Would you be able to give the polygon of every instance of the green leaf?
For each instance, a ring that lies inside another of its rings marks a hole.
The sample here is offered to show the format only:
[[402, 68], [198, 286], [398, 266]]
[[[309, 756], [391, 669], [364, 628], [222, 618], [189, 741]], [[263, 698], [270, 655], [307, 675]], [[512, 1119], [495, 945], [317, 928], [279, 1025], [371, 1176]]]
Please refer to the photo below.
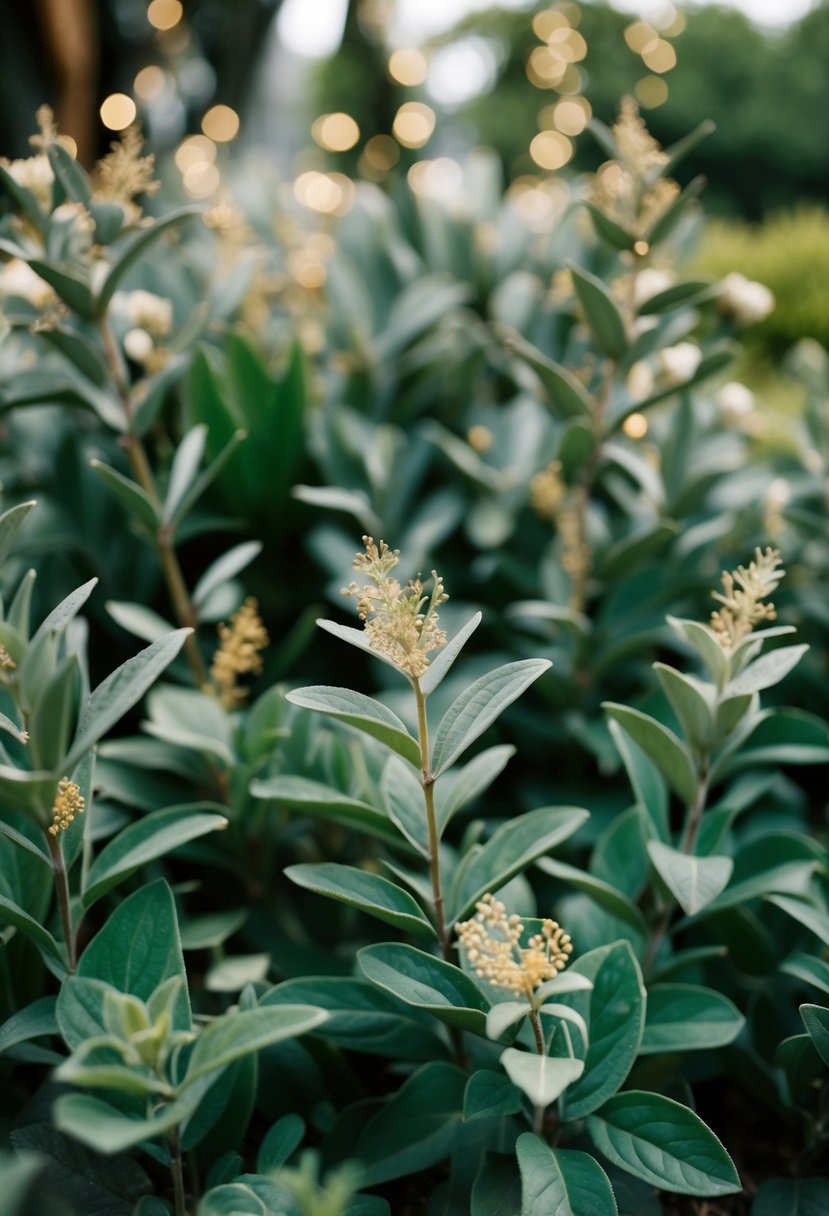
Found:
[[525, 1132], [517, 1139], [516, 1148], [522, 1183], [522, 1199], [521, 1216], [617, 1216], [618, 1210], [610, 1182], [600, 1165], [586, 1153], [577, 1150], [551, 1149], [539, 1136]]
[[3, 563], [11, 550], [18, 532], [29, 512], [36, 504], [35, 499], [17, 505], [4, 512], [0, 517], [0, 566]]
[[84, 337], [72, 330], [56, 325], [51, 327], [47, 326], [39, 329], [37, 335], [57, 349], [78, 371], [99, 388], [106, 388], [108, 381], [108, 373], [105, 361], [100, 350]]
[[700, 175], [692, 180], [666, 209], [657, 218], [645, 235], [645, 239], [649, 245], [653, 246], [666, 239], [677, 225], [689, 206], [700, 194], [705, 184], [705, 178]]
[[64, 962], [62, 949], [54, 938], [36, 919], [10, 899], [0, 895], [0, 924], [11, 925], [18, 929], [33, 940], [46, 953], [59, 961], [62, 966]]
[[[186, 980], [174, 900], [169, 887], [163, 880], [156, 880], [135, 892], [117, 907], [83, 952], [75, 975], [64, 983], [58, 998], [57, 1015], [62, 1035], [72, 1050], [92, 1035], [104, 1033], [103, 1008], [105, 988], [108, 984], [119, 992], [134, 995], [146, 1002], [163, 982], [176, 976]], [[172, 1029], [190, 1031], [192, 1022], [186, 988], [183, 983], [172, 1008]]]
[[780, 969], [784, 972], [816, 987], [821, 991], [829, 994], [829, 962], [801, 952], [796, 952], [791, 955], [780, 965]]
[[639, 1051], [645, 1019], [645, 995], [640, 968], [628, 941], [620, 941], [593, 950], [575, 961], [565, 974], [582, 976], [592, 981], [592, 989], [562, 995], [557, 999], [569, 1005], [586, 1019], [589, 1030], [589, 1046], [586, 1053], [584, 1075], [566, 1092], [563, 1113], [567, 1119], [581, 1118], [595, 1110], [620, 1088], [629, 1073]]
[[578, 1080], [584, 1071], [584, 1061], [567, 1057], [559, 1058], [539, 1055], [534, 1052], [509, 1047], [501, 1054], [500, 1061], [512, 1083], [520, 1089], [536, 1107], [545, 1107], [557, 1099], [569, 1085]]
[[60, 664], [52, 678], [42, 687], [29, 719], [29, 732], [31, 737], [30, 752], [35, 768], [54, 771], [64, 770], [63, 760], [76, 725], [80, 700], [82, 696], [83, 680], [78, 653], [70, 652]]
[[435, 937], [435, 930], [411, 895], [389, 880], [355, 867], [333, 863], [291, 865], [284, 870], [285, 875], [299, 886], [345, 903], [398, 928], [422, 936]]
[[107, 601], [105, 607], [114, 621], [129, 633], [146, 641], [153, 642], [173, 631], [174, 626], [152, 610], [141, 604], [118, 601]]
[[66, 147], [56, 141], [47, 147], [48, 158], [55, 176], [69, 199], [89, 207], [92, 197], [92, 184], [88, 175], [77, 160]]
[[620, 704], [605, 701], [602, 707], [646, 754], [673, 790], [688, 807], [695, 801], [697, 781], [693, 765], [687, 750], [673, 732], [648, 715]]
[[663, 170], [665, 176], [671, 176], [678, 164], [701, 142], [716, 130], [716, 125], [711, 119], [704, 119], [693, 130], [665, 150], [668, 158]]
[[405, 759], [416, 768], [420, 769], [420, 751], [418, 743], [408, 732], [404, 724], [391, 710], [372, 698], [345, 688], [326, 686], [310, 686], [292, 691], [285, 696], [288, 701], [303, 708], [330, 715], [376, 738]]
[[575, 290], [582, 307], [595, 342], [601, 352], [609, 358], [618, 361], [625, 355], [628, 343], [625, 325], [615, 300], [602, 280], [579, 267], [569, 264]]
[[486, 1002], [480, 990], [473, 980], [457, 967], [413, 947], [403, 944], [386, 943], [365, 947], [357, 955], [360, 968], [370, 981], [412, 1007], [429, 1011], [448, 1025], [467, 1030], [484, 1037], [486, 1033]]
[[183, 844], [209, 833], [227, 827], [228, 821], [217, 804], [204, 802], [167, 808], [149, 814], [126, 828], [102, 850], [89, 869], [83, 889], [81, 902], [84, 909], [88, 909], [109, 890], [130, 876], [135, 870], [153, 860], [166, 855]]
[[463, 692], [448, 709], [438, 726], [431, 764], [435, 778], [452, 765], [459, 757], [500, 715], [510, 704], [552, 665], [547, 659], [529, 659], [503, 665], [478, 679]]
[[790, 1179], [786, 1178], [772, 1178], [762, 1183], [755, 1194], [750, 1216], [824, 1216], [829, 1209], [829, 1179], [820, 1177]]
[[647, 925], [640, 909], [624, 894], [608, 883], [587, 872], [549, 857], [543, 857], [536, 862], [539, 869], [587, 895], [597, 904], [612, 916], [623, 921], [644, 937], [647, 933]]
[[156, 641], [117, 668], [93, 691], [81, 714], [74, 742], [65, 761], [66, 771], [71, 771], [96, 742], [111, 729], [132, 706], [136, 704], [180, 651], [185, 639], [193, 630], [184, 627]]
[[[8, 170], [0, 164], [0, 183], [11, 197], [14, 204], [26, 217], [38, 233], [43, 234], [45, 218], [35, 197], [29, 189], [20, 185]], [[3, 252], [13, 252], [7, 245], [3, 248]]]
[[585, 203], [597, 232], [612, 248], [628, 251], [632, 249], [636, 238], [623, 227], [609, 218], [598, 208], [590, 203]]
[[389, 658], [372, 647], [364, 630], [360, 628], [345, 625], [326, 619], [318, 618], [315, 622], [317, 626], [341, 640], [365, 652], [399, 672], [398, 666]]
[[411, 767], [396, 756], [390, 756], [383, 768], [380, 784], [380, 791], [384, 807], [390, 820], [423, 857], [428, 858], [430, 853], [423, 787]]
[[640, 1054], [711, 1049], [728, 1045], [739, 1035], [745, 1023], [744, 1018], [730, 1000], [716, 992], [696, 985], [663, 983], [652, 985], [648, 993], [647, 1012]]
[[609, 1161], [651, 1185], [683, 1194], [711, 1197], [741, 1192], [741, 1184], [730, 1158], [717, 1138], [696, 1114], [675, 1101], [654, 1093], [631, 1091], [614, 1096], [597, 1112], [587, 1118], [587, 1129], [595, 1145]]
[[200, 212], [202, 208], [197, 205], [189, 205], [170, 213], [128, 238], [117, 252], [117, 257], [104, 282], [95, 305], [95, 315], [103, 316], [112, 297], [129, 271], [144, 255], [147, 251], [162, 235]]
[[771, 687], [780, 682], [794, 667], [809, 648], [807, 644], [787, 647], [783, 647], [762, 656], [749, 665], [742, 673], [729, 682], [725, 690], [725, 695], [731, 697], [745, 695]]
[[433, 1018], [414, 1012], [366, 981], [347, 977], [322, 976], [300, 978], [282, 982], [261, 998], [260, 1005], [281, 1004], [309, 1004], [326, 1010], [328, 1018], [318, 1032], [319, 1036], [349, 1050], [407, 1060], [428, 1061], [445, 1054], [444, 1045], [438, 1036], [440, 1029]]
[[479, 1069], [470, 1076], [464, 1093], [463, 1114], [464, 1122], [501, 1117], [517, 1113], [522, 1109], [523, 1103], [521, 1092], [503, 1074], [487, 1069]]
[[428, 696], [436, 689], [448, 673], [463, 647], [481, 622], [482, 616], [481, 612], [476, 612], [473, 617], [452, 636], [437, 656], [431, 660], [429, 666], [423, 676], [419, 680], [420, 688], [424, 695]]
[[302, 1118], [295, 1114], [288, 1114], [279, 1119], [269, 1130], [262, 1141], [257, 1153], [256, 1164], [257, 1173], [275, 1176], [302, 1141], [305, 1133], [305, 1124]]
[[63, 302], [74, 312], [86, 320], [93, 320], [94, 310], [92, 294], [88, 283], [81, 277], [57, 266], [50, 262], [37, 258], [26, 258], [32, 270], [51, 286]]
[[652, 664], [665, 694], [693, 746], [702, 749], [710, 747], [715, 740], [715, 727], [713, 711], [714, 699], [714, 689], [690, 676], [681, 673], [669, 665], [658, 662]]
[[729, 668], [729, 659], [710, 627], [697, 621], [675, 618], [669, 615], [666, 619], [668, 623], [681, 638], [690, 645], [706, 666], [715, 684], [722, 688]]
[[648, 823], [643, 821], [639, 835], [646, 831], [649, 824], [657, 838], [667, 841], [670, 837], [668, 821], [668, 789], [657, 768], [644, 752], [622, 729], [612, 717], [608, 723], [609, 730], [624, 765], [638, 804], [646, 814]]
[[552, 360], [513, 330], [502, 336], [505, 348], [526, 363], [536, 372], [547, 395], [551, 410], [556, 417], [563, 419], [578, 417], [593, 420], [593, 402], [585, 387], [568, 369]]
[[493, 746], [480, 753], [460, 769], [444, 778], [435, 788], [436, 809], [440, 836], [455, 814], [489, 788], [492, 783], [501, 773], [516, 750], [514, 746], [506, 744]]
[[11, 1016], [0, 1025], [0, 1054], [20, 1044], [35, 1038], [55, 1035], [59, 1033], [55, 1011], [56, 997], [48, 996], [40, 999]]
[[813, 1004], [804, 1004], [799, 1007], [800, 1014], [807, 1031], [817, 1050], [824, 1062], [829, 1066], [829, 1009]]
[[638, 310], [640, 316], [650, 316], [660, 314], [681, 307], [690, 307], [712, 297], [718, 288], [709, 280], [691, 280], [675, 284], [651, 296], [641, 304]]
[[450, 1154], [453, 1145], [455, 1127], [461, 1123], [466, 1074], [450, 1063], [434, 1062], [425, 1065], [405, 1081], [400, 1090], [371, 1117], [362, 1129], [354, 1149], [354, 1155], [363, 1168], [362, 1186], [373, 1186], [406, 1175], [423, 1171]]
[[687, 854], [657, 841], [647, 843], [648, 854], [655, 869], [684, 911], [689, 916], [693, 916], [715, 900], [726, 887], [733, 871], [734, 863], [731, 858], [723, 856], [700, 857]]
[[400, 846], [403, 842], [397, 829], [384, 814], [368, 804], [341, 791], [303, 777], [286, 774], [264, 779], [254, 780], [250, 786], [250, 792], [253, 797], [267, 800], [296, 809], [301, 813], [318, 816], [347, 826]]
[[53, 1107], [53, 1121], [59, 1130], [102, 1153], [109, 1154], [118, 1152], [144, 1141], [156, 1138], [184, 1121], [192, 1111], [193, 1105], [186, 1099], [181, 1099], [163, 1106], [147, 1118], [142, 1119], [129, 1117], [101, 1100], [90, 1095], [73, 1093], [59, 1097]]
[[239, 1011], [230, 1011], [216, 1021], [210, 1023], [200, 1034], [193, 1049], [184, 1079], [179, 1088], [184, 1093], [196, 1082], [201, 1080], [232, 1062], [272, 1044], [307, 1033], [325, 1021], [327, 1017], [326, 1011], [308, 1006], [285, 1006], [261, 1007]]
[[461, 920], [486, 892], [498, 890], [540, 856], [547, 853], [575, 833], [589, 819], [589, 812], [581, 808], [565, 807], [546, 807], [522, 815], [501, 825], [469, 863], [458, 871], [458, 887], [452, 891], [450, 920]]
[[510, 1000], [500, 1000], [487, 1012], [487, 1037], [493, 1040], [497, 1040], [511, 1027], [528, 1016], [532, 1008], [527, 1000], [514, 1001]]
[[[195, 476], [181, 496], [179, 503], [171, 518], [171, 524], [175, 529], [186, 516], [194, 505], [216, 479], [242, 442], [248, 437], [248, 432], [238, 428], [201, 473]], [[178, 374], [182, 374], [184, 366]]]
[[507, 1156], [486, 1152], [472, 1188], [470, 1216], [521, 1216], [521, 1185], [514, 1155]]
[[204, 452], [207, 434], [207, 427], [203, 425], [196, 425], [185, 435], [175, 452], [171, 466], [167, 492], [162, 509], [162, 523], [169, 526], [177, 514], [184, 498], [197, 476]]
[[198, 1208], [198, 1216], [272, 1216], [280, 1216], [291, 1209], [281, 1206], [271, 1207], [248, 1185], [241, 1183], [228, 1183], [211, 1188], [203, 1197]]
[[156, 507], [146, 492], [139, 485], [98, 459], [93, 459], [90, 463], [91, 467], [100, 475], [113, 495], [126, 510], [154, 536], [160, 524], [160, 516]]

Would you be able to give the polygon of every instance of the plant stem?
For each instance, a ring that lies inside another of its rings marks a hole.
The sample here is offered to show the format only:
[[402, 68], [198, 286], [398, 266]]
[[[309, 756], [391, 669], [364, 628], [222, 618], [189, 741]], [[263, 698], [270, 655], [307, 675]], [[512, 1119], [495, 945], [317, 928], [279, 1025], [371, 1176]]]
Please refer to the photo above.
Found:
[[52, 863], [54, 881], [67, 956], [68, 969], [71, 975], [76, 970], [77, 954], [75, 934], [72, 923], [70, 904], [68, 877], [62, 846], [61, 838], [46, 831], [45, 835]]
[[174, 1203], [175, 1216], [187, 1216], [186, 1198], [184, 1184], [181, 1146], [178, 1131], [170, 1132], [169, 1140], [171, 1155], [171, 1173], [173, 1185]]
[[438, 934], [444, 958], [450, 959], [451, 947], [446, 928], [444, 912], [444, 899], [440, 869], [439, 844], [439, 837], [434, 796], [434, 785], [435, 779], [430, 770], [428, 727], [426, 711], [426, 698], [416, 678], [412, 682], [415, 693], [417, 707], [418, 735], [421, 757], [421, 778], [426, 812], [428, 835], [430, 872], [435, 916]]
[[[156, 532], [155, 542], [165, 580], [178, 624], [195, 630], [198, 622], [175, 550], [172, 533], [168, 526], [160, 526]], [[106, 318], [100, 321], [100, 331], [109, 372], [115, 389], [121, 402], [127, 427], [131, 421], [132, 405], [124, 362]], [[149, 460], [141, 439], [127, 430], [121, 439], [136, 480], [157, 508], [161, 506], [161, 500]], [[192, 672], [197, 688], [202, 689], [208, 682], [208, 675], [194, 632], [185, 639], [184, 651]]]
[[701, 756], [698, 772], [698, 780], [695, 800], [690, 810], [686, 824], [683, 838], [682, 849], [686, 854], [692, 854], [701, 822], [707, 799], [708, 789], [708, 754]]
[[[535, 1039], [536, 1049], [539, 1056], [545, 1056], [545, 1049], [543, 1032], [537, 1010], [532, 1009], [529, 1015], [529, 1019], [532, 1027]], [[542, 1105], [534, 1105], [534, 1113], [533, 1130], [537, 1135], [541, 1135], [543, 1130], [545, 1107]]]

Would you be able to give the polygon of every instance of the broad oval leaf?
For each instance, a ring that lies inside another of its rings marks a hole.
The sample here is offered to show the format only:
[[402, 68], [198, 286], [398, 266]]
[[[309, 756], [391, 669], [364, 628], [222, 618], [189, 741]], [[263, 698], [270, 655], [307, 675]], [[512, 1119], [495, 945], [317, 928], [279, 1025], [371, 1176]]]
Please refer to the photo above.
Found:
[[459, 757], [497, 718], [510, 704], [552, 665], [548, 660], [530, 659], [506, 664], [478, 679], [459, 696], [446, 712], [440, 723], [436, 734], [431, 766], [435, 777], [453, 764]]
[[430, 1012], [447, 1024], [485, 1037], [487, 1003], [479, 988], [469, 976], [453, 965], [408, 945], [387, 943], [365, 947], [357, 953], [359, 966], [370, 981], [407, 1004]]
[[578, 974], [592, 981], [592, 989], [559, 995], [557, 999], [580, 1012], [587, 1022], [589, 1030], [589, 1046], [586, 1053], [584, 1075], [565, 1095], [563, 1115], [568, 1119], [581, 1118], [595, 1110], [620, 1088], [631, 1069], [639, 1051], [645, 1019], [645, 992], [639, 965], [628, 942], [620, 941], [611, 945], [600, 947], [577, 959], [564, 974]]
[[738, 1036], [746, 1021], [731, 1001], [717, 992], [692, 984], [661, 983], [649, 987], [646, 1020], [639, 1054], [711, 1049], [728, 1045]]
[[647, 845], [648, 856], [660, 877], [688, 916], [693, 916], [715, 900], [726, 887], [733, 871], [734, 863], [730, 857], [722, 856], [701, 857], [688, 854], [657, 841], [650, 841]]
[[546, 807], [527, 813], [502, 825], [466, 866], [459, 870], [459, 887], [451, 894], [452, 920], [460, 920], [486, 892], [497, 890], [532, 862], [574, 834], [589, 819], [589, 812], [581, 808], [569, 807]]
[[232, 1062], [272, 1044], [301, 1035], [320, 1026], [327, 1019], [327, 1012], [307, 1005], [264, 1006], [229, 1013], [208, 1025], [196, 1040], [180, 1090], [184, 1092], [195, 1083]]
[[482, 1119], [501, 1118], [506, 1115], [518, 1113], [522, 1108], [523, 1102], [520, 1091], [502, 1074], [489, 1069], [479, 1069], [470, 1076], [464, 1093], [463, 1118], [466, 1123]]
[[801, 1017], [808, 1033], [814, 1045], [824, 1062], [829, 1066], [829, 1008], [823, 1007], [813, 1004], [802, 1004], [799, 1009]]
[[579, 267], [571, 264], [570, 269], [575, 290], [585, 314], [589, 328], [600, 351], [609, 358], [618, 361], [625, 355], [628, 343], [625, 325], [617, 304], [611, 293], [602, 280]]
[[533, 1052], [510, 1047], [501, 1054], [500, 1061], [510, 1079], [530, 1100], [537, 1107], [546, 1107], [556, 1100], [570, 1084], [578, 1080], [584, 1071], [584, 1061], [567, 1057], [551, 1057]]
[[286, 699], [297, 706], [332, 716], [374, 737], [399, 754], [417, 769], [421, 768], [421, 758], [419, 745], [406, 729], [405, 725], [394, 713], [381, 703], [365, 695], [348, 689], [329, 686], [309, 686], [287, 693]]
[[597, 1161], [586, 1153], [576, 1150], [552, 1149], [537, 1135], [525, 1132], [517, 1139], [516, 1148], [522, 1183], [521, 1216], [617, 1216], [618, 1211], [610, 1181]]
[[733, 1164], [719, 1140], [697, 1115], [679, 1103], [655, 1093], [630, 1091], [613, 1096], [597, 1113], [588, 1116], [587, 1129], [595, 1145], [609, 1161], [651, 1185], [683, 1194], [711, 1197], [739, 1193], [742, 1185]]
[[687, 806], [692, 805], [696, 797], [697, 781], [693, 765], [687, 750], [674, 733], [650, 716], [639, 711], [620, 704], [605, 702], [603, 708], [644, 752], [657, 768], [668, 784]]
[[435, 930], [411, 895], [389, 880], [378, 875], [350, 866], [333, 863], [292, 865], [285, 869], [284, 874], [299, 886], [348, 904], [397, 928], [422, 936], [435, 937]]

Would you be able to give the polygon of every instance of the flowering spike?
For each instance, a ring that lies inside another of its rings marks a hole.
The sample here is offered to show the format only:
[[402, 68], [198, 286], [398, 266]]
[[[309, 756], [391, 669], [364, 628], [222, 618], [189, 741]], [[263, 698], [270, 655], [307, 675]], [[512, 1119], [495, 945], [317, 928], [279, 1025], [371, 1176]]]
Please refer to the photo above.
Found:
[[552, 919], [543, 919], [541, 930], [530, 938], [526, 947], [519, 945], [525, 928], [519, 916], [507, 914], [505, 905], [488, 892], [477, 904], [475, 917], [456, 926], [460, 941], [477, 975], [494, 987], [504, 989], [532, 1000], [535, 989], [563, 970], [573, 949], [570, 936]]
[[83, 814], [85, 807], [85, 801], [80, 792], [80, 787], [67, 777], [63, 777], [58, 783], [56, 796], [52, 810], [53, 822], [48, 828], [48, 832], [54, 836], [67, 829], [73, 821], [76, 814]]
[[249, 597], [233, 616], [228, 624], [222, 623], [218, 628], [220, 644], [214, 655], [211, 667], [211, 678], [216, 692], [222, 705], [228, 709], [237, 708], [244, 703], [247, 693], [236, 685], [239, 674], [259, 674], [262, 669], [261, 651], [269, 644], [269, 638], [258, 611], [258, 604], [255, 598]]
[[750, 633], [757, 623], [777, 619], [774, 604], [761, 602], [777, 588], [785, 572], [778, 568], [782, 560], [780, 552], [770, 547], [763, 551], [758, 547], [748, 568], [739, 565], [735, 571], [722, 573], [723, 593], [711, 592], [713, 596], [723, 607], [712, 612], [710, 624], [722, 648], [729, 653]]
[[440, 576], [433, 569], [431, 593], [425, 593], [425, 586], [419, 576], [404, 587], [390, 575], [399, 562], [399, 551], [390, 549], [382, 539], [377, 545], [372, 537], [364, 536], [365, 553], [356, 554], [353, 568], [371, 581], [361, 586], [353, 581], [342, 593], [356, 598], [358, 615], [365, 624], [365, 631], [371, 646], [397, 666], [401, 671], [415, 679], [423, 675], [428, 666], [428, 653], [446, 644], [446, 634], [438, 625], [438, 608], [448, 599]]

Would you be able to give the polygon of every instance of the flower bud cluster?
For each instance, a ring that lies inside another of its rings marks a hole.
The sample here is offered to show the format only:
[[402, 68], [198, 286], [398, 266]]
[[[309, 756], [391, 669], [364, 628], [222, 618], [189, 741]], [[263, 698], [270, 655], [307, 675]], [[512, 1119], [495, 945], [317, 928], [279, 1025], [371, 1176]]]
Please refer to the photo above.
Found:
[[458, 924], [456, 928], [460, 942], [477, 975], [493, 986], [531, 999], [536, 989], [563, 970], [573, 949], [570, 936], [552, 919], [543, 919], [541, 931], [531, 936], [526, 946], [520, 944], [525, 927], [519, 915], [507, 913], [504, 904], [488, 892], [476, 905], [476, 916], [470, 920]]

